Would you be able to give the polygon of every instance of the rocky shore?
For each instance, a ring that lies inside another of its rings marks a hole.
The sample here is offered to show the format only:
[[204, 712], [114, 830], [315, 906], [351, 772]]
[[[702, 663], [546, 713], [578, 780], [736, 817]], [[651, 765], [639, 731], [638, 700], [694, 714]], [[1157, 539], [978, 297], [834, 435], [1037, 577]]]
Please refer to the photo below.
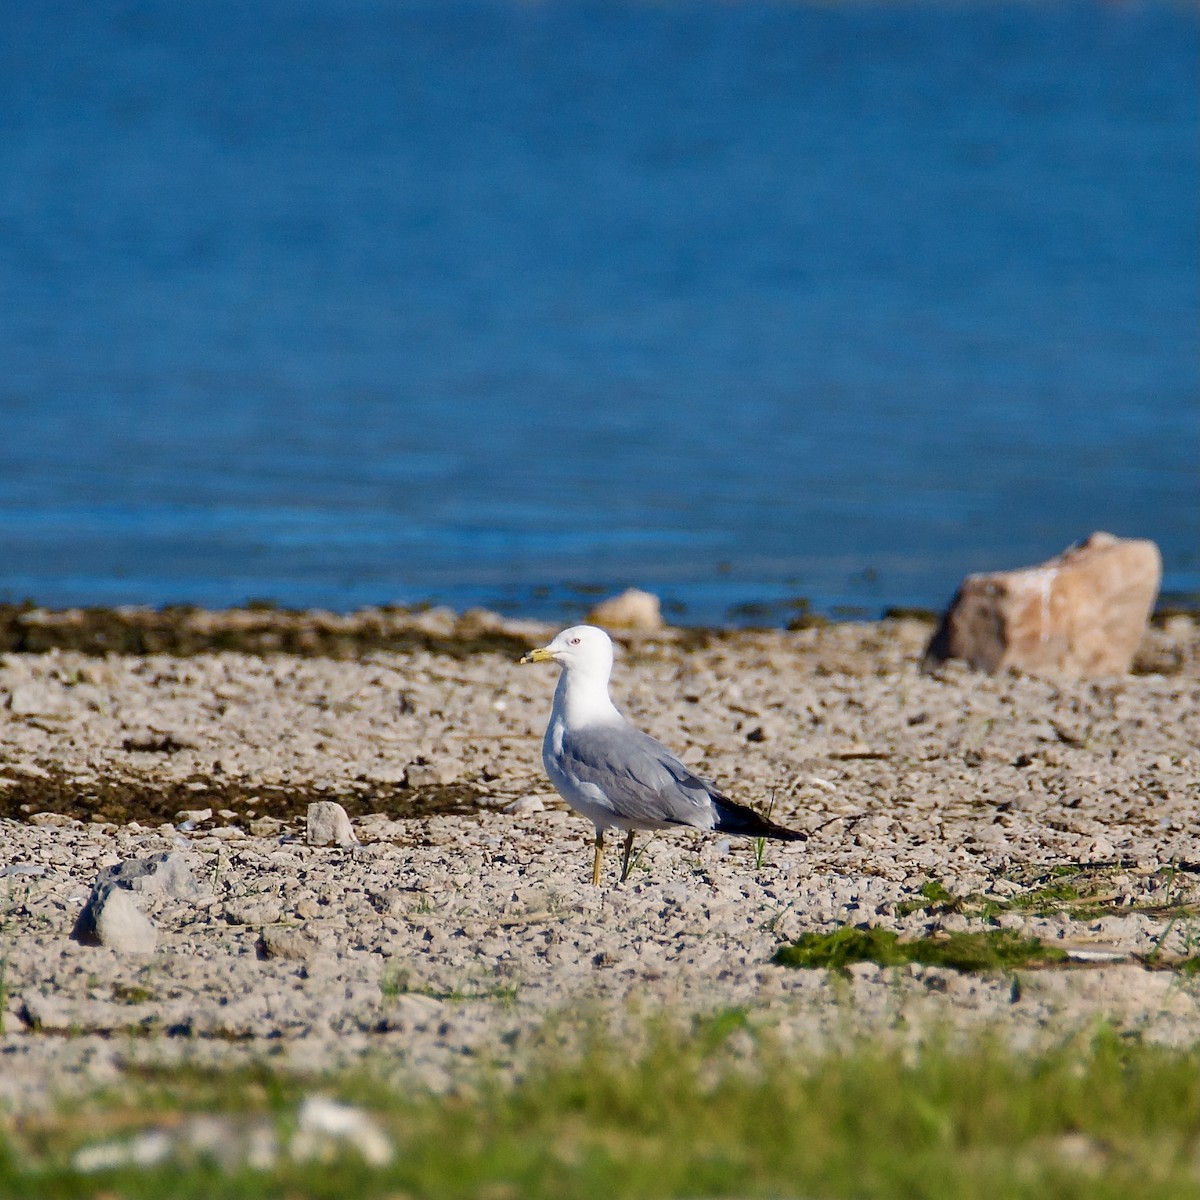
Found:
[[[735, 797], [811, 834], [806, 844], [765, 846], [691, 833], [646, 837], [629, 883], [590, 886], [590, 825], [562, 808], [542, 774], [539, 749], [554, 673], [514, 661], [554, 630], [482, 614], [276, 614], [187, 614], [183, 625], [137, 617], [110, 622], [107, 643], [61, 633], [89, 627], [85, 616], [7, 612], [0, 668], [0, 955], [3, 974], [0, 1110], [26, 1112], [144, 1061], [220, 1065], [267, 1057], [285, 1069], [314, 1070], [361, 1061], [438, 1088], [475, 1063], [510, 1063], [547, 1019], [564, 1012], [692, 1014], [736, 1006], [789, 1042], [818, 1044], [865, 1033], [901, 1037], [995, 1025], [1019, 1042], [1058, 1037], [1100, 1020], [1174, 1044], [1200, 1040], [1200, 975], [1170, 968], [1200, 950], [1200, 629], [1183, 614], [1152, 628], [1131, 676], [1087, 683], [972, 673], [954, 662], [929, 675], [918, 669], [932, 627], [918, 620], [723, 634], [671, 630], [626, 639], [612, 689], [623, 711]], [[1001, 927], [1073, 950], [1071, 963], [1012, 974], [857, 964], [844, 974], [774, 965], [772, 954], [789, 939], [846, 925], [882, 926], [910, 939]], [[196, 886], [182, 896], [152, 889], [133, 894], [155, 937], [143, 954], [83, 943], [70, 936], [102, 868], [165, 853], [181, 856]], [[307, 806], [325, 799], [346, 808], [357, 842], [346, 847], [308, 844]]]

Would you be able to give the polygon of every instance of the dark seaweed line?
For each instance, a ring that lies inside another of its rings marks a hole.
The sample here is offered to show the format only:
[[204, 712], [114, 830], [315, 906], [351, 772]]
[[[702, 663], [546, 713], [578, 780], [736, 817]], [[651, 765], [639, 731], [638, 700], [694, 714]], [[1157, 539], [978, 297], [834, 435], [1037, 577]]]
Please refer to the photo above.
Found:
[[375, 651], [409, 652], [424, 651], [460, 658], [491, 652], [516, 659], [533, 646], [529, 639], [501, 629], [482, 627], [467, 614], [447, 633], [433, 632], [419, 625], [419, 614], [405, 610], [366, 610], [346, 616], [262, 607], [211, 612], [187, 607], [152, 609], [83, 608], [53, 611], [26, 605], [0, 605], [0, 652], [43, 653], [53, 650], [68, 650], [94, 656], [109, 654], [187, 656], [228, 650], [260, 656], [275, 654], [354, 660]]
[[[41, 813], [51, 813], [86, 821], [153, 825], [178, 822], [180, 813], [212, 808], [211, 825], [240, 824], [266, 816], [284, 821], [303, 819], [311, 802], [336, 799], [352, 817], [381, 814], [397, 819], [423, 818], [436, 815], [476, 813], [485, 807], [481, 793], [468, 782], [420, 789], [407, 789], [395, 784], [350, 784], [343, 788], [318, 788], [311, 785], [256, 784], [250, 781], [198, 775], [167, 781], [117, 774], [82, 781], [63, 772], [49, 769], [44, 776], [23, 776], [0, 786], [0, 817], [24, 822]], [[235, 813], [233, 818], [220, 818], [221, 810]]]

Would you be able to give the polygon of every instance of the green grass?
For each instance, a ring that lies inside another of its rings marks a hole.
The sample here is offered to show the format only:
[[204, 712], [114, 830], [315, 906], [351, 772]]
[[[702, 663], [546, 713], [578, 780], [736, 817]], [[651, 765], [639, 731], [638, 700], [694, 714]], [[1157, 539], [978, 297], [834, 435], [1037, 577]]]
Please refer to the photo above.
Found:
[[797, 968], [820, 968], [843, 971], [850, 962], [871, 961], [883, 966], [898, 966], [912, 963], [948, 967], [967, 972], [1004, 971], [1062, 961], [1066, 956], [1062, 950], [1033, 939], [1024, 939], [1009, 929], [992, 929], [944, 934], [940, 937], [901, 941], [895, 932], [878, 927], [862, 928], [843, 926], [830, 933], [810, 932], [776, 951], [773, 962]]
[[[755, 871], [761, 871], [766, 859], [767, 838], [763, 837], [758, 837], [753, 840]], [[776, 789], [772, 787], [770, 793], [769, 802], [764, 815], [767, 820], [771, 821], [776, 799]]]
[[422, 996], [446, 1002], [464, 1002], [478, 1000], [494, 1000], [509, 1008], [516, 1003], [520, 987], [515, 984], [490, 984], [486, 982], [465, 982], [458, 987], [444, 988], [415, 984], [410, 980], [408, 971], [402, 968], [385, 969], [380, 982], [381, 995], [385, 1004], [395, 1004], [402, 995]]
[[939, 881], [931, 880], [922, 885], [918, 893], [920, 898], [901, 902], [895, 906], [896, 915], [903, 916], [919, 911], [948, 912], [958, 912], [962, 906], [962, 901], [947, 890]]
[[[985, 1037], [958, 1049], [935, 1041], [910, 1055], [869, 1044], [813, 1056], [783, 1051], [736, 1009], [681, 1033], [652, 1027], [631, 1047], [592, 1033], [568, 1051], [553, 1037], [534, 1055], [523, 1079], [511, 1084], [484, 1070], [463, 1093], [442, 1099], [359, 1074], [305, 1081], [259, 1071], [234, 1074], [146, 1073], [56, 1115], [7, 1126], [0, 1140], [0, 1195], [45, 1200], [79, 1197], [139, 1198], [398, 1197], [589, 1200], [738, 1196], [929, 1200], [1124, 1199], [1133, 1195], [1200, 1198], [1200, 1046], [1172, 1051], [1106, 1032], [1038, 1054], [1016, 1053]], [[387, 1132], [397, 1153], [388, 1166], [370, 1169], [350, 1151], [332, 1161], [224, 1171], [206, 1162], [78, 1175], [65, 1166], [78, 1147], [177, 1122], [185, 1112], [234, 1113], [239, 1121], [270, 1120], [285, 1144], [301, 1097], [316, 1090], [361, 1107]]]
[[1041, 886], [1030, 887], [1008, 898], [975, 894], [961, 896], [953, 894], [939, 881], [931, 880], [922, 885], [916, 896], [895, 905], [896, 916], [905, 916], [918, 912], [936, 914], [958, 913], [990, 922], [1001, 914], [1013, 912], [1043, 917], [1064, 913], [1077, 920], [1093, 920], [1108, 915], [1127, 915], [1134, 913], [1183, 919], [1200, 916], [1200, 904], [1187, 901], [1175, 864], [1157, 873], [1166, 882], [1166, 896], [1161, 900], [1128, 901], [1111, 890], [1112, 869], [1067, 864], [1054, 867], [1038, 879]]
[[111, 990], [112, 998], [115, 1001], [132, 1005], [144, 1003], [156, 999], [156, 994], [153, 990], [137, 984], [119, 983], [113, 985]]

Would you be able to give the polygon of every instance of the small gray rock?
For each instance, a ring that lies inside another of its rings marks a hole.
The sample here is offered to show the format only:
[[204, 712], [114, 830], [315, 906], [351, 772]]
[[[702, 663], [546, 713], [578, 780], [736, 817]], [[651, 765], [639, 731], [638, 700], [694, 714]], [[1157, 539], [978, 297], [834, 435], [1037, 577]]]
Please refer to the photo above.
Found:
[[319, 951], [319, 943], [315, 936], [300, 928], [272, 926], [262, 931], [258, 948], [260, 957], [267, 959], [278, 959], [298, 961], [306, 961]]
[[115, 886], [149, 895], [164, 895], [175, 899], [196, 900], [204, 894], [204, 888], [194, 877], [184, 856], [176, 852], [164, 852], [144, 859], [129, 860], [104, 868], [99, 872], [94, 888]]
[[344, 847], [356, 845], [358, 841], [347, 814], [341, 805], [332, 801], [320, 801], [309, 804], [307, 811], [307, 841], [309, 845], [320, 846], [334, 845]]
[[405, 786], [410, 789], [418, 789], [445, 786], [456, 781], [457, 773], [449, 763], [416, 761], [407, 766], [404, 777]]
[[252, 925], [268, 925], [278, 921], [282, 913], [282, 904], [276, 899], [271, 897], [256, 896], [229, 901], [224, 905], [226, 918], [231, 924]]

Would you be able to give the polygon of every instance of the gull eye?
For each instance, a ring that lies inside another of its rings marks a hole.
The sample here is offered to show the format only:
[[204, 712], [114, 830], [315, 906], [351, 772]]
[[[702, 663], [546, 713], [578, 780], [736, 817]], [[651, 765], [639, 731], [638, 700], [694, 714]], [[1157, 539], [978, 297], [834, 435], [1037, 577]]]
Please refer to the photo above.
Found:
[[570, 645], [579, 645], [582, 639], [578, 636], [577, 636], [570, 639], [569, 642]]

